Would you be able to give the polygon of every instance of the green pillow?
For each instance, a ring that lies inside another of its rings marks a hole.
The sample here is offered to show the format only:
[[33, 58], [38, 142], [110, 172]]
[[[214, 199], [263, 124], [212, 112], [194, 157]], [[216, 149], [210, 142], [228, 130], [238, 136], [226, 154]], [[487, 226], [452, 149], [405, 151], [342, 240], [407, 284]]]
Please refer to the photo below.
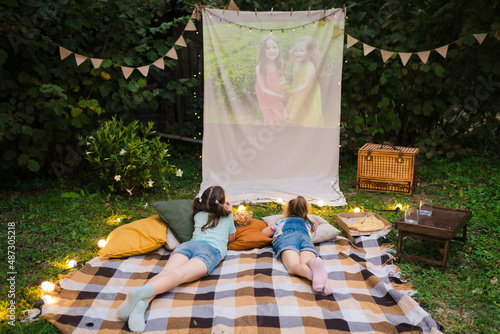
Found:
[[152, 207], [159, 216], [163, 219], [179, 242], [183, 242], [191, 240], [194, 229], [194, 221], [192, 217], [192, 200], [174, 200], [172, 201], [158, 201], [152, 203]]

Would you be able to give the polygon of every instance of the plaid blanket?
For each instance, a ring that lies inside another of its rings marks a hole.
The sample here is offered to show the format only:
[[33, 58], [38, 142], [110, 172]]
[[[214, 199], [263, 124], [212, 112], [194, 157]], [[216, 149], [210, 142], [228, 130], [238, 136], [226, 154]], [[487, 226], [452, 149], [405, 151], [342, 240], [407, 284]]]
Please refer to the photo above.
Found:
[[[155, 298], [146, 312], [146, 333], [243, 333], [422, 333], [440, 333], [437, 323], [409, 296], [394, 289], [390, 283], [388, 272], [382, 265], [382, 251], [376, 238], [360, 237], [355, 245], [341, 237], [316, 246], [324, 261], [330, 282], [335, 292], [327, 297], [314, 292], [308, 280], [289, 275], [281, 262], [277, 261], [270, 247], [245, 251], [228, 251], [225, 260], [208, 276], [198, 281], [185, 284]], [[72, 276], [61, 282], [61, 291], [54, 303], [43, 307], [42, 316], [52, 323], [63, 333], [128, 333], [128, 325], [117, 318], [117, 309], [124, 299], [129, 289], [141, 285], [159, 272], [169, 257], [170, 252], [162, 248], [149, 254], [120, 259], [94, 258]]]

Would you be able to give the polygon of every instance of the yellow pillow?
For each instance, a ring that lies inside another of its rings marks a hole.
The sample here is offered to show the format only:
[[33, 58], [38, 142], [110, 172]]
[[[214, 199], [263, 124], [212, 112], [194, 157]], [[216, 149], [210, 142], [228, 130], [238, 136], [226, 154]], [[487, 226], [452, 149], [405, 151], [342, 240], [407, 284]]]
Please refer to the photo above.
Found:
[[143, 254], [156, 250], [165, 244], [166, 240], [167, 228], [163, 220], [158, 216], [151, 217], [139, 220], [120, 226], [111, 232], [106, 240], [106, 244], [101, 253], [101, 257], [117, 258]]

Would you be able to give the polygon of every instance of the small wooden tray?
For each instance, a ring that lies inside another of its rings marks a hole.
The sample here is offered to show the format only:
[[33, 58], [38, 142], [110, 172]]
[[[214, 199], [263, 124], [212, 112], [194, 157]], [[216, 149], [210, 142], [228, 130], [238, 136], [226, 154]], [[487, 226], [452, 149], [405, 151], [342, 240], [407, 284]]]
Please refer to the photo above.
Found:
[[418, 224], [412, 224], [404, 222], [404, 217], [399, 218], [395, 223], [398, 230], [403, 231], [442, 238], [445, 239], [451, 239], [459, 230], [463, 228], [470, 219], [472, 214], [470, 210], [433, 206], [433, 211], [431, 216], [420, 216]]
[[[392, 224], [384, 218], [377, 214], [369, 212], [345, 212], [337, 214], [336, 221], [339, 225], [346, 233], [348, 238], [353, 242], [355, 242], [354, 237], [371, 235], [373, 234], [377, 234], [381, 232], [389, 233], [392, 228]], [[352, 218], [358, 219], [370, 217], [371, 215], [378, 219], [382, 221], [386, 225], [384, 229], [378, 231], [368, 232], [361, 232], [354, 230], [349, 229], [349, 225], [356, 223], [356, 221]], [[348, 221], [353, 220], [352, 223]]]

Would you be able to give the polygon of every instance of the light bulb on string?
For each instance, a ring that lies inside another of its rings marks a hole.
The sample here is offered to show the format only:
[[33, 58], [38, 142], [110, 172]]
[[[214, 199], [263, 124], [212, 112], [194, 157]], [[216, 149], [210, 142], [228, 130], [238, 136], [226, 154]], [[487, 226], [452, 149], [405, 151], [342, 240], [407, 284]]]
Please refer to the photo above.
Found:
[[69, 260], [68, 263], [68, 268], [70, 269], [75, 267], [78, 263], [79, 262], [73, 259], [71, 260]]
[[39, 308], [43, 306], [43, 305], [47, 305], [52, 303], [54, 301], [53, 297], [49, 295], [46, 295], [42, 297], [43, 298], [38, 300], [34, 303], [34, 307]]
[[41, 283], [41, 289], [46, 292], [50, 292], [54, 291], [55, 285], [53, 283], [46, 281], [45, 281]]
[[277, 198], [277, 209], [281, 210], [282, 209], [283, 199], [281, 198]]

